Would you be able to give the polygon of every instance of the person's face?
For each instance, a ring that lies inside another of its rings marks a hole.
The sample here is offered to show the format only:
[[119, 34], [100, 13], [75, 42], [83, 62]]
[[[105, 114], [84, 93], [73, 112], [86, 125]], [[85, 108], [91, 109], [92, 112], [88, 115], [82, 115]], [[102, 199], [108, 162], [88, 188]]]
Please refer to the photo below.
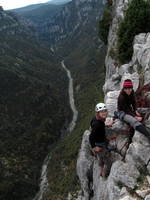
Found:
[[98, 116], [103, 119], [106, 119], [108, 113], [106, 108], [105, 110], [100, 111], [98, 112]]
[[132, 91], [132, 88], [124, 88], [124, 92], [128, 95], [130, 95]]

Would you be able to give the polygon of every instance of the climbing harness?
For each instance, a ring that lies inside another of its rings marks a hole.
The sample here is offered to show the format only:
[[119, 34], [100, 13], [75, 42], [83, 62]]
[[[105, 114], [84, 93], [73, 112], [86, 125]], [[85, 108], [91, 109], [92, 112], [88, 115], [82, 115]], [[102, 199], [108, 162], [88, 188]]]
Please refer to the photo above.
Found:
[[[128, 147], [131, 142], [131, 131], [130, 133], [131, 127], [129, 126], [127, 130], [125, 130], [120, 133], [120, 132], [116, 135], [109, 138], [108, 137], [108, 141], [110, 141], [114, 140], [115, 142], [114, 147], [109, 147], [108, 145], [108, 150], [111, 151], [113, 151], [120, 154], [123, 158], [124, 160], [124, 156], [122, 152], [125, 147]], [[120, 149], [121, 150], [118, 150], [117, 145], [117, 138], [121, 135], [123, 134], [123, 133], [127, 134], [126, 133], [130, 134], [127, 141], [126, 141]]]

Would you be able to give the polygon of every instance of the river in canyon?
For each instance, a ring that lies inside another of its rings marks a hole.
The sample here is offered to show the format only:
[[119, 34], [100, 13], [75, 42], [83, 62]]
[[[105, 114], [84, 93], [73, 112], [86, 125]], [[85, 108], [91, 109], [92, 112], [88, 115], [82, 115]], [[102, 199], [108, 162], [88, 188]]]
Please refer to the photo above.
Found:
[[[64, 61], [61, 61], [61, 65], [62, 67], [65, 71], [67, 75], [69, 82], [68, 89], [69, 99], [70, 107], [72, 111], [73, 115], [72, 120], [70, 120], [69, 127], [68, 125], [67, 132], [69, 132], [69, 133], [73, 131], [76, 125], [76, 123], [78, 116], [78, 112], [75, 105], [74, 95], [73, 82], [73, 78], [72, 78], [70, 70], [65, 66]], [[40, 185], [40, 189], [38, 193], [36, 195], [33, 200], [44, 200], [43, 197], [43, 195], [47, 189], [48, 186], [47, 173], [48, 164], [50, 159], [50, 152], [45, 159], [43, 164], [41, 172]]]

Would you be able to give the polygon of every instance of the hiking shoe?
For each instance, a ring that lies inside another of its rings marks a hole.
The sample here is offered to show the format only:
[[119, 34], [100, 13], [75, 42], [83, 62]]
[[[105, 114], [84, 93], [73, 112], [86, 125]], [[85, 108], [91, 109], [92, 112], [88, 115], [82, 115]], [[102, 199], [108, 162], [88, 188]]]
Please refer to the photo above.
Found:
[[113, 118], [114, 120], [119, 118], [118, 111], [114, 111], [114, 115]]
[[114, 118], [118, 119], [116, 118], [118, 118], [122, 120], [125, 114], [125, 112], [123, 111], [114, 111]]
[[135, 129], [147, 137], [149, 140], [150, 142], [150, 134], [147, 130], [144, 125], [140, 125], [135, 128]]

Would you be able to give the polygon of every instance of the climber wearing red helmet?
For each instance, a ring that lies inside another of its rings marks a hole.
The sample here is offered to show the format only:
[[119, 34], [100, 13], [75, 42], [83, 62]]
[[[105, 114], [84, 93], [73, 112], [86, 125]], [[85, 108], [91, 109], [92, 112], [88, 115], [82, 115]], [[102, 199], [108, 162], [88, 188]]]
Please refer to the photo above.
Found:
[[143, 134], [150, 139], [150, 133], [146, 130], [145, 126], [141, 123], [142, 119], [141, 115], [140, 114], [137, 110], [136, 105], [135, 96], [133, 88], [133, 84], [131, 80], [130, 79], [126, 79], [123, 84], [123, 87], [118, 98], [117, 107], [118, 105], [118, 112], [113, 113], [117, 116], [117, 117], [125, 122], [127, 122], [132, 127], [136, 130]]

